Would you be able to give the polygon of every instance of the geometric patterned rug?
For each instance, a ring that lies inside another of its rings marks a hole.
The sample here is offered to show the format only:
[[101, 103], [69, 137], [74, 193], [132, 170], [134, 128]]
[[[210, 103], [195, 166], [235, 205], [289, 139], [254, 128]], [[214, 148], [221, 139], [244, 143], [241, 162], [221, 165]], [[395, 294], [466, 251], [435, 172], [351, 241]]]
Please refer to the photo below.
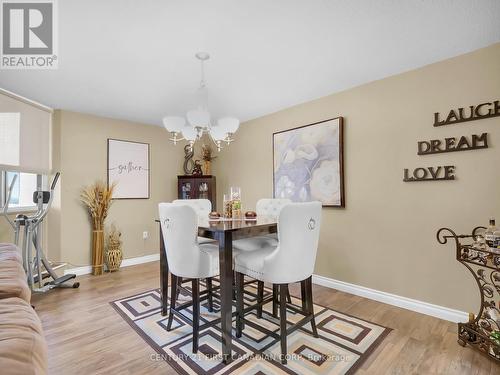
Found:
[[[283, 366], [280, 362], [280, 342], [246, 325], [241, 338], [236, 338], [233, 331], [233, 352], [234, 360], [228, 365], [223, 364], [221, 357], [220, 326], [216, 325], [200, 331], [199, 340], [199, 350], [197, 354], [192, 354], [192, 328], [183, 321], [175, 317], [170, 333], [166, 329], [167, 317], [161, 315], [161, 302], [159, 288], [114, 301], [110, 303], [120, 315], [155, 351], [150, 357], [152, 361], [166, 361], [180, 374], [302, 374], [353, 374], [389, 333], [391, 329], [315, 304], [314, 308], [319, 338], [315, 338], [310, 334], [301, 330], [297, 330], [288, 336], [288, 364]], [[245, 317], [272, 331], [279, 331], [279, 322], [271, 314], [272, 307], [270, 302], [264, 306], [262, 318], [258, 320], [254, 311]], [[200, 325], [218, 318], [219, 305], [214, 297], [214, 313], [208, 312], [205, 300], [200, 307]], [[288, 323], [294, 323], [301, 319], [301, 315], [288, 309], [287, 318]], [[245, 295], [245, 304], [254, 303], [255, 296]], [[190, 299], [189, 294], [181, 292], [180, 301]], [[292, 304], [301, 306], [300, 300], [292, 296]], [[191, 319], [191, 309], [187, 308], [182, 312]], [[266, 288], [265, 295], [272, 292]], [[311, 326], [305, 325], [307, 331]], [[247, 284], [246, 289], [253, 286]]]

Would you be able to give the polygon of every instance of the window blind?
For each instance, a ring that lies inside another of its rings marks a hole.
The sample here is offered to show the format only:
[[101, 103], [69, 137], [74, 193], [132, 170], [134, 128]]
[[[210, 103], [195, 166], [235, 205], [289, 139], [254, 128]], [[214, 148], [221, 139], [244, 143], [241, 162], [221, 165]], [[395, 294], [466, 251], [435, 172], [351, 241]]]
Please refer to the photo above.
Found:
[[28, 100], [7, 91], [0, 89], [0, 169], [45, 174], [50, 173], [51, 167], [51, 153], [52, 109]]

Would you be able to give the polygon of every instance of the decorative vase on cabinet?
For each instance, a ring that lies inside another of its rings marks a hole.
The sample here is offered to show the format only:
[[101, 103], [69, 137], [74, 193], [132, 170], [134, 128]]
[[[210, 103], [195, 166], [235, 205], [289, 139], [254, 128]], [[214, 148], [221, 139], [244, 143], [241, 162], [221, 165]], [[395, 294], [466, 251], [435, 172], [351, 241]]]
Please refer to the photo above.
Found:
[[212, 210], [216, 211], [216, 177], [209, 175], [196, 176], [192, 175], [178, 175], [178, 199], [209, 199], [212, 204]]

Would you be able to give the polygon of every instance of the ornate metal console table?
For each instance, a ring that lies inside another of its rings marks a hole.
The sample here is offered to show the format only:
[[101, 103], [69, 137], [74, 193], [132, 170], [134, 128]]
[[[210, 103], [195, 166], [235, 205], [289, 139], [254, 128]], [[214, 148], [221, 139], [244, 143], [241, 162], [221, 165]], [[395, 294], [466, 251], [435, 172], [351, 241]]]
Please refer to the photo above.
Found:
[[454, 240], [456, 247], [456, 259], [470, 271], [476, 280], [481, 295], [481, 305], [477, 315], [469, 314], [469, 321], [465, 323], [458, 323], [458, 343], [463, 346], [468, 345], [500, 363], [500, 309], [499, 305], [500, 297], [500, 253], [495, 253], [486, 248], [473, 246], [474, 239], [484, 227], [477, 227], [468, 235], [458, 235], [449, 228], [441, 228], [437, 233], [437, 239], [439, 243], [446, 244], [449, 239]]

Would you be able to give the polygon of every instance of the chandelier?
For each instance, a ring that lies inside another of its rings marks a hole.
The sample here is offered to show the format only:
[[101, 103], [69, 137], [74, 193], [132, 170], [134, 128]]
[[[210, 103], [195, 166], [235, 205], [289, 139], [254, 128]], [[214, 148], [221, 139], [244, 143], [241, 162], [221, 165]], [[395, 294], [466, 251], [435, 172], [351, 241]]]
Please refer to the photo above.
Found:
[[234, 117], [224, 117], [220, 118], [213, 124], [210, 113], [208, 110], [208, 90], [205, 79], [205, 69], [204, 64], [210, 57], [208, 53], [204, 52], [198, 52], [195, 56], [200, 61], [201, 67], [201, 79], [197, 94], [198, 107], [187, 112], [185, 117], [179, 116], [165, 116], [163, 119], [163, 124], [165, 128], [172, 135], [169, 139], [176, 145], [178, 141], [187, 140], [191, 149], [196, 141], [200, 139], [204, 134], [208, 134], [217, 147], [218, 151], [221, 151], [223, 142], [228, 145], [234, 140], [232, 137], [239, 127], [240, 121]]

